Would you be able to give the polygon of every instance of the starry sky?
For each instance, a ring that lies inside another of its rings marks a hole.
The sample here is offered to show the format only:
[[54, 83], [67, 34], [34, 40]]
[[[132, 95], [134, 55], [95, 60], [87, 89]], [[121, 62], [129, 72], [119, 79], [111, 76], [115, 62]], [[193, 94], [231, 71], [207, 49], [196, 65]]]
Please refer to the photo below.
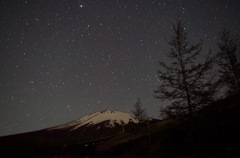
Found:
[[14, 0], [0, 0], [0, 136], [37, 130], [65, 123], [79, 118], [90, 113], [107, 109], [117, 110], [130, 113], [137, 98], [139, 97], [149, 116], [158, 117], [159, 107], [165, 103], [153, 97], [153, 91], [158, 85], [157, 77], [158, 61], [167, 61], [163, 55], [169, 50], [167, 41], [172, 34], [171, 26], [180, 19], [183, 23], [191, 41], [204, 40], [204, 48], [212, 47], [216, 52], [217, 33], [226, 27], [233, 33], [240, 33], [240, 0]]

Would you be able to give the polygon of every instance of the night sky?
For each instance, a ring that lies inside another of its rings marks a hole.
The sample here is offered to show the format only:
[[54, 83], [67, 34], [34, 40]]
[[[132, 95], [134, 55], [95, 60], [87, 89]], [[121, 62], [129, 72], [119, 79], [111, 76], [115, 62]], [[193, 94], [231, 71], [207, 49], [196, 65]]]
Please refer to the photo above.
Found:
[[167, 42], [172, 33], [171, 26], [179, 19], [183, 22], [190, 39], [195, 42], [200, 38], [204, 40], [204, 51], [210, 47], [216, 52], [217, 33], [226, 27], [233, 33], [240, 32], [240, 0], [234, 0], [105, 0], [0, 0], [0, 136], [37, 130], [65, 123], [79, 118], [90, 113], [107, 109], [117, 110], [130, 113], [137, 98], [139, 97], [149, 116], [158, 117], [159, 106], [165, 104], [153, 97], [153, 91], [158, 85], [157, 77], [158, 61], [166, 61], [164, 55], [169, 49]]

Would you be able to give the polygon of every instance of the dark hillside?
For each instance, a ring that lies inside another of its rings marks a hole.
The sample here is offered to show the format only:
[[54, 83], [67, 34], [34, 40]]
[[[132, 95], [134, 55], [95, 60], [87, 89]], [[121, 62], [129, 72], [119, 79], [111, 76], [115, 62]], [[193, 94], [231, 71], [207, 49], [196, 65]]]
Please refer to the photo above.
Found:
[[192, 119], [180, 120], [177, 121], [169, 119], [157, 123], [150, 126], [150, 138], [147, 134], [130, 141], [118, 145], [106, 150], [102, 157], [106, 156], [117, 157], [162, 157], [160, 158], [169, 157], [182, 157], [184, 158], [189, 157], [193, 158], [212, 157], [224, 157], [228, 158], [233, 157], [240, 157], [240, 101], [239, 96], [233, 97], [216, 102], [196, 113]]

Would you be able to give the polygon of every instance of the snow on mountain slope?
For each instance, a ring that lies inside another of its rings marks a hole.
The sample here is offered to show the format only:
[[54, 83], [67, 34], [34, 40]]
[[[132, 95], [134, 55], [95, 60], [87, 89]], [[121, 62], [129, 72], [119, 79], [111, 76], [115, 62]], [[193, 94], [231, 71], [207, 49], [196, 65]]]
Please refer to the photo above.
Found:
[[[134, 116], [130, 114], [117, 111], [108, 110], [104, 110], [104, 111], [93, 113], [79, 119], [66, 124], [47, 129], [49, 130], [62, 129], [67, 129], [71, 131], [75, 130], [81, 127], [85, 126], [87, 127], [92, 125], [96, 125], [103, 122], [105, 127], [111, 128], [115, 127], [116, 124], [121, 125], [125, 125], [129, 123], [130, 122], [135, 123], [139, 123], [139, 120], [134, 117]], [[100, 128], [99, 126], [98, 129]]]

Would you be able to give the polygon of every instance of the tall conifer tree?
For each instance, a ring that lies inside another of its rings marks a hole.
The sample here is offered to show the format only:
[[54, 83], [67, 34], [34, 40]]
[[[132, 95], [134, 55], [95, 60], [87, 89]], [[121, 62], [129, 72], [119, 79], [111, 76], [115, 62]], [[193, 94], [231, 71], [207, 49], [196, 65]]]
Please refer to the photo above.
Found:
[[240, 82], [239, 62], [237, 58], [240, 57], [240, 49], [236, 39], [234, 39], [233, 35], [232, 37], [229, 31], [225, 29], [220, 34], [219, 39], [220, 37], [220, 43], [219, 41], [218, 46], [220, 50], [218, 53], [218, 64], [220, 68], [219, 72], [220, 74], [220, 79], [223, 84], [227, 86], [227, 95], [231, 95], [233, 94], [240, 93]]
[[190, 114], [190, 115], [201, 107], [211, 102], [216, 92], [217, 84], [213, 84], [213, 80], [211, 78], [211, 69], [214, 58], [212, 56], [211, 50], [209, 51], [207, 56], [205, 62], [200, 62], [198, 58], [202, 49], [202, 42], [198, 42], [197, 44], [189, 44], [185, 30], [180, 21], [175, 25], [173, 27], [174, 35], [168, 43], [170, 46], [170, 51], [166, 54], [169, 59], [169, 63], [159, 62], [160, 66], [158, 73], [160, 84], [156, 90], [154, 90], [154, 97], [158, 98], [162, 100], [169, 100], [171, 104], [161, 109], [161, 112], [169, 117]]

